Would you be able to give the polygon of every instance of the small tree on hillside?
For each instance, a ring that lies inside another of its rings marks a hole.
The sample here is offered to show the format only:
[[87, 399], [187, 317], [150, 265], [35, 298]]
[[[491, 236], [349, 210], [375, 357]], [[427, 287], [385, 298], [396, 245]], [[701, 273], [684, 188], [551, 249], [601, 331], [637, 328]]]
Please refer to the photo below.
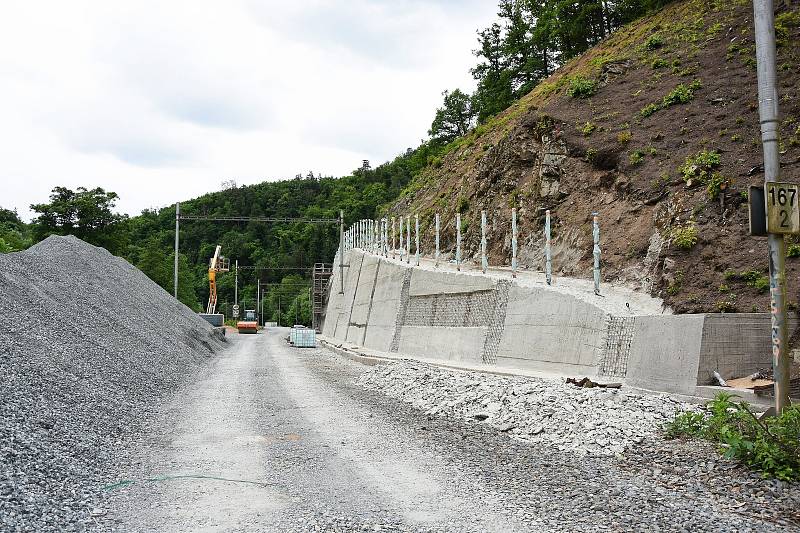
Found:
[[474, 124], [475, 119], [470, 96], [457, 89], [452, 92], [446, 91], [442, 93], [444, 98], [442, 107], [438, 108], [428, 133], [433, 140], [445, 144], [461, 136], [465, 135]]

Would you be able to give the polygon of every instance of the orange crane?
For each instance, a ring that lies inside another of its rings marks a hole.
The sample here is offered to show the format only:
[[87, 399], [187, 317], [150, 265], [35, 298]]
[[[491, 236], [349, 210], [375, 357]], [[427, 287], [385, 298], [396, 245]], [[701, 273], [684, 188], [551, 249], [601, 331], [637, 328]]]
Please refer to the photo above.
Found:
[[214, 314], [216, 309], [217, 300], [216, 279], [216, 274], [219, 272], [225, 272], [229, 271], [229, 260], [225, 258], [221, 255], [221, 245], [217, 245], [215, 251], [214, 256], [211, 258], [208, 271], [208, 275], [210, 288], [209, 297], [206, 314]]

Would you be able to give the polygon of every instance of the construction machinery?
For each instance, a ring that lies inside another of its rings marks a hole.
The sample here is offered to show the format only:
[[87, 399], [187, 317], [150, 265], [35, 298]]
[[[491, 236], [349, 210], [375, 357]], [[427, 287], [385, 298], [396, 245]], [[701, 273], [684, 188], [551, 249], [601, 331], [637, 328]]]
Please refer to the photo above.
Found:
[[215, 251], [214, 255], [210, 260], [208, 272], [209, 286], [210, 284], [209, 298], [206, 313], [209, 314], [214, 314], [216, 311], [217, 298], [216, 281], [216, 274], [219, 272], [228, 272], [230, 264], [228, 259], [224, 258], [221, 254], [221, 245], [217, 245]]
[[237, 329], [240, 334], [245, 333], [249, 334], [250, 333], [254, 334], [257, 333], [258, 325], [256, 310], [252, 309], [245, 309], [242, 320], [237, 322]]
[[210, 323], [212, 326], [221, 327], [224, 325], [224, 315], [216, 313], [217, 298], [216, 277], [217, 273], [229, 271], [229, 260], [225, 258], [221, 255], [221, 246], [217, 244], [214, 255], [210, 260], [208, 272], [209, 283], [210, 287], [208, 305], [207, 303], [206, 313], [200, 313], [200, 316]]

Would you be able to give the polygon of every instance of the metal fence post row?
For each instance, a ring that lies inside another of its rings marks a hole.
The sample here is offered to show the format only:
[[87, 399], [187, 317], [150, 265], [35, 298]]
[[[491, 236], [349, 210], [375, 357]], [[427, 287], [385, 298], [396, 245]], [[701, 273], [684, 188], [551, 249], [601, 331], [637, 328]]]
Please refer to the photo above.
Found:
[[460, 272], [461, 256], [461, 216], [459, 212], [456, 215], [456, 267]]
[[546, 283], [550, 286], [552, 283], [552, 269], [551, 246], [551, 218], [550, 211], [546, 209], [545, 216], [545, 265]]
[[593, 236], [594, 246], [593, 250], [594, 264], [593, 274], [594, 280], [594, 288], [595, 294], [600, 294], [600, 279], [601, 275], [600, 266], [600, 256], [601, 252], [599, 242], [599, 232], [598, 213], [593, 213]]
[[517, 212], [516, 208], [512, 208], [512, 235], [511, 239], [512, 249], [512, 256], [511, 263], [512, 273], [512, 277], [516, 277], [517, 269]]
[[440, 243], [439, 239], [440, 223], [440, 217], [438, 212], [435, 215], [435, 267], [438, 267], [439, 263], [440, 253]]
[[483, 209], [481, 212], [481, 264], [483, 274], [487, 273], [488, 263], [486, 252], [486, 213]]
[[416, 266], [420, 266], [420, 252], [419, 229], [419, 215], [415, 214], [415, 260]]

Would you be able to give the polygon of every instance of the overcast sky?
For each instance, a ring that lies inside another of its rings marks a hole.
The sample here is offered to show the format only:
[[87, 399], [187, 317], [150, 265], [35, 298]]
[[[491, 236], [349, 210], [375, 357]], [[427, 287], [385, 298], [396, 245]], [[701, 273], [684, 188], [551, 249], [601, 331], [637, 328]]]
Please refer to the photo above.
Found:
[[118, 210], [133, 215], [148, 207], [160, 207], [219, 188], [222, 180], [235, 179], [239, 185], [285, 178], [310, 171], [339, 176], [351, 172], [364, 158], [378, 164], [419, 143], [426, 133], [444, 89], [475, 87], [468, 70], [475, 63], [476, 31], [495, 20], [496, 0], [212, 0], [48, 1], [4, 2], [0, 14], [0, 207], [16, 208], [24, 219], [30, 219], [29, 204], [46, 201], [54, 185], [100, 187], [119, 193]]

